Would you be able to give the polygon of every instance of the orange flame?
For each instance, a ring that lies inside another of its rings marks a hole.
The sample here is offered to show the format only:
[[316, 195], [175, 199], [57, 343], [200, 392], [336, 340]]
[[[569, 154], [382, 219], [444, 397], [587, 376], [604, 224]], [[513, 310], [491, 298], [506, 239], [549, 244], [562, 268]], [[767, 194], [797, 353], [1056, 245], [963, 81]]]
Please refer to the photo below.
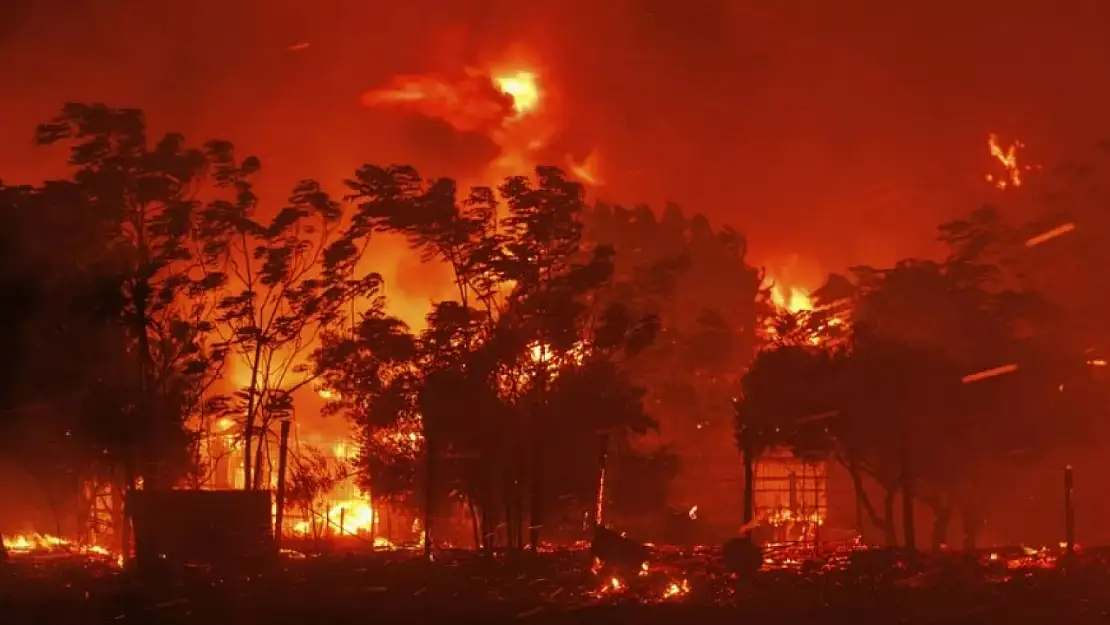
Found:
[[985, 179], [999, 189], [1004, 190], [1008, 188], [1019, 187], [1023, 184], [1023, 172], [1036, 168], [1032, 166], [1021, 166], [1018, 161], [1017, 152], [1025, 147], [1024, 143], [1016, 140], [1004, 149], [998, 141], [998, 137], [994, 132], [988, 135], [988, 148], [991, 156], [1003, 166], [1003, 175], [986, 174]]
[[[463, 81], [452, 81], [436, 75], [411, 75], [394, 77], [387, 86], [364, 93], [361, 100], [365, 106], [401, 106], [425, 116], [445, 121], [458, 130], [484, 132], [500, 149], [500, 155], [490, 163], [480, 181], [459, 181], [494, 187], [506, 176], [526, 174], [536, 168], [537, 152], [545, 147], [557, 128], [545, 106], [546, 94], [541, 74], [533, 67], [512, 62], [494, 64], [483, 70], [467, 69]], [[568, 158], [568, 171], [582, 183], [598, 186], [601, 181], [596, 154], [592, 153], [580, 164]]]
[[514, 114], [512, 119], [519, 119], [536, 111], [540, 103], [541, 93], [536, 74], [530, 71], [518, 71], [510, 74], [492, 76], [492, 80], [499, 91], [511, 98]]

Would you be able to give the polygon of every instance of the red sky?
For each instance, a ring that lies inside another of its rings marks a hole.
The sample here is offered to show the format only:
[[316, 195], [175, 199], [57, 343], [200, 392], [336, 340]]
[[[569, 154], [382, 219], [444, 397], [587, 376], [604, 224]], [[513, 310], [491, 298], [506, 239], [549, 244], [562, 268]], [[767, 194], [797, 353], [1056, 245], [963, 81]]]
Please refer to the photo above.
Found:
[[[863, 262], [880, 263], [928, 250], [934, 224], [991, 196], [981, 177], [991, 165], [985, 146], [988, 132], [1026, 141], [1028, 158], [1051, 165], [1110, 135], [1110, 7], [1096, 0], [836, 0], [624, 0], [533, 3], [516, 1], [363, 0], [9, 0], [0, 13], [0, 53], [6, 74], [0, 97], [0, 171], [7, 181], [33, 180], [49, 173], [61, 154], [29, 145], [33, 125], [50, 117], [64, 100], [89, 100], [144, 108], [156, 130], [179, 130], [198, 141], [215, 136], [229, 138], [267, 163], [267, 187], [283, 190], [303, 176], [335, 183], [362, 162], [411, 162], [431, 174], [457, 174], [490, 150], [481, 138], [435, 136], [413, 119], [359, 105], [359, 94], [398, 73], [451, 72], [522, 47], [541, 62], [565, 132], [558, 140], [578, 153], [598, 147], [607, 184], [596, 193], [620, 203], [675, 201], [748, 233], [755, 262], [774, 266], [797, 254], [807, 268], [800, 281], [817, 281], [824, 270]], [[294, 53], [287, 47], [303, 42], [310, 46]]]

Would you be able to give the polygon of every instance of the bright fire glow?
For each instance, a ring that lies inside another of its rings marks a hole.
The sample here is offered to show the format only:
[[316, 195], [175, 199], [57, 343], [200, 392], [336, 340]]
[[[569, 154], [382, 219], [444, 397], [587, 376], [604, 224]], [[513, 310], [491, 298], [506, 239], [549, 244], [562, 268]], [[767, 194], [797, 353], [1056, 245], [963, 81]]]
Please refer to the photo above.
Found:
[[777, 283], [773, 283], [771, 289], [771, 299], [775, 306], [780, 309], [795, 314], [804, 311], [811, 311], [814, 307], [812, 300], [808, 292], [796, 287], [789, 287], [781, 285]]
[[[502, 63], [495, 63], [483, 69], [465, 69], [461, 81], [435, 75], [397, 75], [384, 87], [366, 92], [362, 97], [363, 104], [370, 107], [389, 106], [404, 108], [427, 117], [443, 120], [461, 132], [484, 132], [498, 147], [501, 153], [488, 164], [485, 172], [476, 180], [459, 180], [461, 188], [478, 185], [496, 187], [508, 176], [527, 174], [541, 163], [541, 150], [548, 147], [550, 138], [560, 129], [546, 102], [545, 86], [541, 72], [534, 66], [509, 59]], [[597, 186], [601, 179], [596, 154], [592, 153], [580, 164], [568, 158], [568, 170], [579, 182]]]
[[3, 545], [10, 555], [15, 556], [28, 555], [38, 553], [68, 553], [106, 558], [110, 561], [118, 563], [118, 558], [109, 550], [101, 546], [93, 544], [88, 545], [76, 543], [67, 539], [47, 534], [30, 533], [26, 534], [5, 535], [3, 539]]
[[514, 119], [519, 119], [534, 112], [539, 108], [541, 94], [536, 74], [529, 71], [518, 71], [510, 74], [492, 76], [492, 80], [499, 91], [511, 98], [513, 103]]
[[604, 183], [599, 174], [600, 168], [598, 151], [592, 151], [580, 162], [575, 161], [572, 157], [568, 155], [567, 160], [570, 172], [575, 178], [581, 182], [595, 187], [603, 185]]
[[986, 174], [985, 179], [999, 189], [1003, 190], [1021, 186], [1023, 182], [1023, 172], [1038, 168], [1030, 165], [1021, 165], [1018, 160], [1018, 151], [1026, 146], [1021, 141], [1015, 141], [1003, 149], [996, 134], [992, 133], [988, 136], [988, 147], [990, 155], [1002, 165], [1003, 170], [1000, 175], [992, 174]]

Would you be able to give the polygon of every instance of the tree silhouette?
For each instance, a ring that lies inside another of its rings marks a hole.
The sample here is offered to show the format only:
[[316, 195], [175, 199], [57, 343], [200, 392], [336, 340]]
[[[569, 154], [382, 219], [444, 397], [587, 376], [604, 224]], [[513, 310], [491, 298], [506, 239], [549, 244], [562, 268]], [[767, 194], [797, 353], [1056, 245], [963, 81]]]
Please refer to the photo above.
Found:
[[[854, 282], [836, 277], [818, 295], [851, 302], [848, 342], [827, 344], [783, 343], [759, 355], [745, 378], [737, 425], [763, 445], [785, 445], [800, 454], [838, 460], [853, 478], [863, 506], [892, 543], [895, 530], [891, 522], [895, 492], [902, 491], [908, 541], [912, 542], [912, 500], [928, 504], [936, 514], [933, 543], [945, 542], [954, 507], [965, 516], [965, 542], [971, 544], [988, 496], [1016, 467], [1064, 442], [1046, 428], [1045, 414], [1067, 409], [1069, 417], [1083, 423], [1092, 404], [1092, 379], [1081, 350], [1068, 342], [1049, 306], [1036, 293], [1024, 288], [1005, 264], [1003, 232], [991, 211], [979, 211], [968, 220], [943, 225], [940, 232], [951, 253], [943, 262], [907, 259], [888, 269], [854, 268]], [[862, 474], [870, 475], [886, 491], [885, 514], [878, 514], [861, 487]], [[1006, 365], [1017, 373], [981, 381], [968, 375]]]
[[213, 326], [206, 316], [211, 293], [222, 285], [225, 276], [213, 266], [215, 259], [205, 247], [196, 245], [202, 204], [195, 196], [208, 168], [204, 152], [186, 147], [181, 135], [169, 134], [150, 147], [140, 110], [114, 109], [101, 105], [67, 104], [57, 118], [38, 127], [36, 137], [40, 144], [70, 143], [70, 163], [75, 169], [73, 184], [82, 206], [105, 224], [101, 230], [111, 235], [101, 242], [112, 260], [122, 314], [120, 320], [133, 346], [134, 384], [133, 404], [126, 406], [131, 417], [116, 423], [118, 437], [124, 441], [121, 463], [128, 489], [140, 478], [149, 486], [168, 486], [174, 482], [173, 472], [163, 463], [170, 441], [184, 441], [183, 422], [205, 387], [217, 376], [223, 354], [207, 343]]
[[[659, 215], [642, 206], [631, 209], [599, 203], [585, 213], [587, 239], [614, 247], [616, 282], [602, 297], [642, 314], [654, 314], [661, 320], [658, 335], [651, 347], [627, 366], [633, 380], [647, 390], [645, 401], [664, 424], [664, 430], [683, 455], [681, 475], [700, 482], [714, 461], [705, 457], [732, 428], [732, 402], [739, 376], [754, 353], [761, 316], [770, 311], [761, 289], [762, 273], [746, 262], [746, 242], [740, 234], [727, 226], [715, 228], [702, 215], [686, 216], [679, 207], [669, 203]], [[691, 491], [689, 483], [678, 492]]]
[[270, 483], [264, 479], [263, 460], [271, 425], [278, 420], [291, 418], [293, 392], [312, 382], [313, 375], [305, 376], [308, 351], [319, 335], [348, 318], [354, 301], [375, 296], [380, 280], [377, 274], [357, 275], [355, 267], [366, 242], [348, 236], [339, 228], [343, 210], [313, 181], [302, 181], [293, 191], [286, 206], [265, 222], [258, 215], [258, 200], [250, 181], [261, 167], [255, 158], [236, 163], [229, 144], [212, 142], [207, 148], [216, 182], [234, 191], [232, 199], [209, 202], [202, 213], [206, 250], [223, 261], [231, 278], [216, 306], [215, 322], [222, 338], [221, 347], [232, 350], [246, 369], [245, 379], [232, 379], [238, 386], [233, 401], [223, 403], [221, 412], [242, 420], [241, 436], [244, 453], [244, 489], [254, 489]]
[[504, 522], [508, 545], [523, 547], [525, 519], [532, 526], [527, 542], [538, 545], [540, 525], [563, 495], [591, 509], [596, 488], [596, 440], [600, 431], [640, 431], [652, 425], [640, 408], [638, 394], [613, 364], [634, 356], [652, 341], [654, 318], [635, 315], [618, 304], [602, 306], [595, 295], [612, 282], [611, 249], [605, 246], [586, 248], [582, 241], [582, 189], [553, 168], [537, 168], [535, 183], [524, 177], [508, 178], [497, 192], [478, 187], [459, 202], [453, 181], [423, 181], [411, 167], [363, 167], [349, 182], [359, 206], [351, 228], [402, 234], [424, 260], [442, 262], [451, 268], [459, 299], [438, 303], [428, 317], [428, 328], [415, 337], [376, 310], [368, 312], [354, 337], [329, 336], [317, 361], [339, 398], [336, 409], [346, 411], [362, 426], [365, 440], [413, 440], [402, 434], [419, 421], [427, 549], [431, 547], [436, 504], [445, 496], [445, 484], [457, 483], [479, 518], [475, 533], [490, 547], [497, 527]]

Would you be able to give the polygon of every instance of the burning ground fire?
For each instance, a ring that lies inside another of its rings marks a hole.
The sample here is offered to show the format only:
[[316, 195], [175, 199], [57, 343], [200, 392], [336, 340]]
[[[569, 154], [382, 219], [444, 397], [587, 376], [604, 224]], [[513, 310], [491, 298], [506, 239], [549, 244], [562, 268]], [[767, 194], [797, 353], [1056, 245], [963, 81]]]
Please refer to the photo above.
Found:
[[686, 578], [674, 578], [661, 569], [653, 570], [648, 562], [643, 562], [636, 576], [636, 581], [631, 583], [624, 581], [620, 575], [605, 565], [601, 559], [594, 557], [590, 572], [601, 581], [598, 588], [590, 594], [598, 598], [624, 593], [632, 589], [647, 593], [649, 599], [653, 594], [657, 600], [663, 601], [681, 598], [690, 592], [690, 584]]
[[98, 545], [84, 545], [56, 536], [32, 533], [26, 534], [5, 535], [3, 539], [3, 546], [12, 557], [51, 556], [80, 556], [102, 560], [118, 565], [122, 565], [122, 557], [106, 548]]

